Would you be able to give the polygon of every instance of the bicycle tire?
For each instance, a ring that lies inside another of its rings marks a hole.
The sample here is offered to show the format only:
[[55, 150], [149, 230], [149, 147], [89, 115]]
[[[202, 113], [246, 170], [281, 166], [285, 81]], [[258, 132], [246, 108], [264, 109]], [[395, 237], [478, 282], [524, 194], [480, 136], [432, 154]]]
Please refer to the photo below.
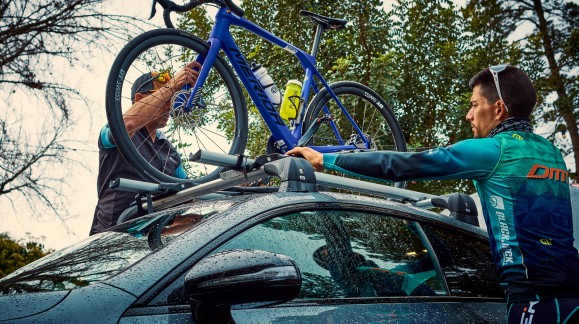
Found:
[[[403, 151], [407, 150], [405, 138], [401, 128], [394, 114], [384, 99], [368, 87], [359, 83], [350, 81], [342, 81], [330, 84], [332, 90], [342, 103], [363, 133], [371, 139], [371, 145], [370, 150], [384, 150]], [[325, 114], [322, 108], [327, 107], [341, 137], [345, 141], [356, 141], [350, 137], [356, 133], [351, 123], [346, 118], [327, 89], [323, 89], [313, 98], [306, 111], [303, 130], [304, 133], [313, 121]], [[319, 129], [308, 143], [308, 146], [341, 145], [329, 124], [322, 124]], [[407, 183], [398, 181], [394, 186], [404, 188]], [[375, 117], [383, 116], [383, 120]]]
[[135, 218], [138, 217], [138, 207], [136, 206], [131, 206], [124, 210], [119, 217], [115, 225], [118, 225]]
[[[218, 178], [222, 168], [212, 167], [188, 161], [189, 153], [194, 153], [199, 149], [212, 150], [230, 154], [242, 154], [247, 143], [247, 110], [241, 87], [233, 71], [221, 56], [217, 58], [201, 91], [204, 107], [200, 105], [194, 108], [190, 114], [180, 114], [178, 118], [170, 117], [164, 130], [164, 134], [180, 155], [188, 180], [166, 174], [152, 165], [141, 155], [129, 136], [123, 121], [123, 112], [132, 105], [130, 90], [133, 81], [145, 72], [167, 70], [174, 73], [181, 69], [186, 63], [193, 60], [199, 52], [205, 56], [210, 46], [205, 41], [189, 33], [172, 29], [158, 29], [141, 34], [126, 45], [121, 51], [112, 65], [107, 82], [106, 91], [106, 109], [109, 126], [116, 144], [123, 157], [145, 181], [168, 182], [181, 182], [186, 181], [201, 183]], [[233, 123], [224, 121], [223, 117], [233, 115]]]

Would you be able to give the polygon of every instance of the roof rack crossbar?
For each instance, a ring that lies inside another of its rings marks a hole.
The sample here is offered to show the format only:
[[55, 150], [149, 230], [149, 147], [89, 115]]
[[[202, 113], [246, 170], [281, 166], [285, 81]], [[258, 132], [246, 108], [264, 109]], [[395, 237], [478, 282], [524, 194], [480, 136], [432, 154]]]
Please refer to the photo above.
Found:
[[196, 185], [190, 182], [185, 186], [179, 183], [172, 184], [164, 183], [158, 184], [120, 179], [110, 186], [124, 190], [142, 193], [149, 195], [163, 191], [173, 191], [175, 194], [156, 196], [154, 201], [150, 201], [145, 205], [149, 211], [169, 208], [189, 201], [195, 198], [271, 176], [279, 177], [282, 183], [278, 191], [299, 192], [317, 192], [317, 186], [323, 186], [387, 198], [408, 203], [421, 208], [427, 208], [438, 207], [448, 209], [453, 217], [474, 225], [478, 224], [476, 207], [474, 201], [466, 194], [455, 194], [440, 196], [359, 180], [318, 172], [314, 172], [313, 167], [304, 159], [276, 154], [264, 155], [253, 160], [244, 156], [224, 154], [200, 150], [190, 156], [190, 161], [230, 168], [220, 174], [220, 178], [206, 183]]
[[[317, 172], [315, 172], [315, 180], [317, 184], [334, 188], [352, 191], [382, 197], [409, 202], [421, 208], [429, 208], [433, 207], [431, 199], [440, 197], [432, 195], [405, 189], [358, 180]], [[239, 165], [239, 157], [230, 155], [200, 150], [189, 158], [191, 160], [200, 163], [209, 164], [233, 168], [235, 167], [242, 168], [253, 168], [256, 164], [260, 167], [266, 164], [273, 159], [279, 159], [284, 158], [277, 155], [275, 157], [267, 156], [262, 156], [254, 160], [246, 158], [245, 165]]]
[[[148, 208], [152, 207], [156, 210], [172, 207], [204, 195], [270, 176], [278, 176], [283, 183], [293, 181], [293, 185], [279, 186], [287, 191], [317, 191], [316, 185], [362, 193], [410, 203], [418, 207], [425, 208], [433, 208], [432, 199], [442, 197], [405, 189], [317, 172], [313, 172], [313, 168], [304, 159], [285, 156], [278, 154], [261, 156], [254, 160], [243, 156], [230, 155], [200, 150], [190, 157], [190, 161], [230, 168], [231, 169], [221, 173], [221, 178], [181, 190], [173, 194], [157, 197]], [[116, 184], [120, 190], [139, 191], [145, 190], [153, 194], [160, 192], [160, 184], [142, 182], [119, 179]], [[292, 160], [299, 163], [287, 163]]]

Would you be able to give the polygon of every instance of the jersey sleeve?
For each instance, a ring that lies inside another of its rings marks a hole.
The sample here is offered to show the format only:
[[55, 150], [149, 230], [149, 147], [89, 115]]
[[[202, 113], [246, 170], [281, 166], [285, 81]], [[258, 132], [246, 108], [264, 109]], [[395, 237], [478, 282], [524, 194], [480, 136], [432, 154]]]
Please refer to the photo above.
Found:
[[183, 179], [187, 179], [188, 177], [183, 166], [183, 164], [179, 164], [177, 168], [176, 168], [174, 173], [173, 176], [177, 178]]
[[336, 171], [352, 175], [373, 179], [394, 181], [421, 180], [467, 179], [480, 180], [484, 179], [490, 175], [496, 166], [500, 158], [500, 141], [490, 138], [472, 139], [462, 141], [447, 147], [433, 149], [421, 152], [406, 152], [384, 151], [368, 152], [348, 154], [323, 154], [323, 164], [325, 169]]
[[116, 145], [114, 141], [108, 124], [105, 124], [101, 130], [98, 142], [99, 149], [110, 149], [116, 147]]

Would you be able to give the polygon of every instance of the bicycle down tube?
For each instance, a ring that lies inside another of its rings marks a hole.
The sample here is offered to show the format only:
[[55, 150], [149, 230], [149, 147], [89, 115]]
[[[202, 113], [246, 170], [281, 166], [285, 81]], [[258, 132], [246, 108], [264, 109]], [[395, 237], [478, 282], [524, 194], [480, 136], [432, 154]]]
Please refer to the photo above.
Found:
[[[336, 102], [359, 136], [364, 139], [365, 146], [369, 149], [369, 144], [366, 138], [335, 94], [316, 68], [316, 58], [288, 43], [246, 19], [235, 15], [225, 8], [220, 8], [216, 16], [215, 24], [208, 40], [210, 47], [206, 57], [198, 57], [197, 61], [203, 65], [202, 69], [187, 104], [187, 108], [192, 107], [192, 99], [203, 85], [209, 73], [210, 68], [221, 50], [225, 53], [239, 78], [246, 89], [276, 141], [281, 151], [285, 152], [295, 146], [301, 136], [305, 109], [300, 109], [300, 114], [294, 130], [290, 131], [276, 109], [266, 95], [261, 84], [255, 77], [251, 68], [246, 59], [237, 46], [229, 31], [230, 25], [239, 26], [288, 51], [296, 56], [304, 69], [305, 75], [301, 96], [302, 100], [307, 104], [310, 88], [316, 93], [320, 92], [312, 79], [315, 75]], [[321, 153], [356, 149], [356, 145], [337, 145], [333, 146], [310, 146]], [[335, 132], [338, 142], [343, 144], [343, 139], [339, 138], [339, 133]]]

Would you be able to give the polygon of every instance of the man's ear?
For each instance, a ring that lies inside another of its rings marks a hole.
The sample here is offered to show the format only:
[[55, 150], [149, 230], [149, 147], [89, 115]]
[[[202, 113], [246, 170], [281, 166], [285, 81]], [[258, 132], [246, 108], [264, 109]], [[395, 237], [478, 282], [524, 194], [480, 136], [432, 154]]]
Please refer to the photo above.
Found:
[[509, 114], [503, 101], [501, 100], [499, 100], [495, 103], [496, 107], [496, 115], [495, 119], [498, 121], [502, 121], [506, 120], [509, 116]]
[[137, 102], [143, 98], [143, 94], [138, 92], [136, 93], [135, 94], [134, 102]]

